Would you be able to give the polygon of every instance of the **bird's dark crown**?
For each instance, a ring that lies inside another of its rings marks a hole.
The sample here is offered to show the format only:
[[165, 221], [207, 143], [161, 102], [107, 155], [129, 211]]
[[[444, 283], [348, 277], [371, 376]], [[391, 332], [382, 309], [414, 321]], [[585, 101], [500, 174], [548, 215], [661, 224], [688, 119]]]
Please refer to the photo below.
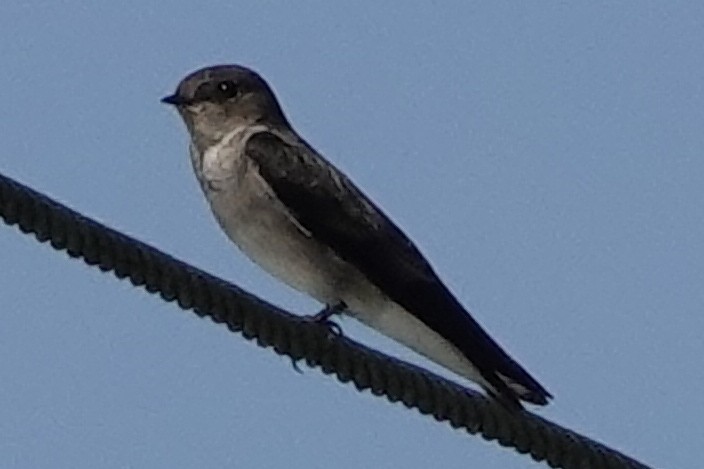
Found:
[[178, 106], [186, 106], [206, 101], [216, 103], [223, 103], [246, 93], [263, 93], [269, 95], [273, 95], [266, 82], [255, 71], [239, 65], [217, 65], [200, 69], [186, 76], [179, 84], [175, 93], [162, 99], [166, 103]]

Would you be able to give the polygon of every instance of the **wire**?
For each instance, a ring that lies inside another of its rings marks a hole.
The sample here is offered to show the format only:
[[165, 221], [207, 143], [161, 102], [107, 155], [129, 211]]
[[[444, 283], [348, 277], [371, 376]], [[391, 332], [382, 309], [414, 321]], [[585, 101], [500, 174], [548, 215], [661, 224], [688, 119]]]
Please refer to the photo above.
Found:
[[492, 400], [423, 369], [373, 350], [346, 337], [335, 334], [328, 328], [282, 310], [231, 284], [182, 262], [154, 248], [98, 223], [19, 183], [0, 174], [0, 215], [7, 225], [17, 225], [23, 233], [33, 234], [39, 242], [50, 242], [51, 246], [119, 278], [124, 278], [169, 302], [176, 302], [182, 309], [192, 310], [201, 317], [208, 317], [264, 347], [291, 358], [296, 363], [303, 360], [309, 367], [319, 367], [326, 375], [335, 375], [339, 381], [353, 384], [359, 391], [368, 390], [376, 396], [384, 396], [391, 402], [398, 402], [423, 414], [491, 440], [555, 467], [568, 469], [601, 468], [648, 468], [643, 464], [599, 443], [529, 412], [509, 412]]

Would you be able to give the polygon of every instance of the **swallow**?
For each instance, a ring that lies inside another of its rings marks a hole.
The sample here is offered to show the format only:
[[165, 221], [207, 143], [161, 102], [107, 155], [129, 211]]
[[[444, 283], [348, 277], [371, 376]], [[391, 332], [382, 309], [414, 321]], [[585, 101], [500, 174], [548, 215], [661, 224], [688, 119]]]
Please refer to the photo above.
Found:
[[218, 65], [200, 69], [188, 75], [179, 83], [175, 92], [161, 100], [177, 109], [190, 135], [190, 157], [196, 177], [219, 225], [244, 254], [270, 274], [326, 306], [316, 317], [323, 320], [336, 313], [350, 316], [460, 376], [475, 382], [491, 396], [510, 409], [523, 409], [522, 402], [545, 406], [552, 395], [504, 350], [476, 321], [442, 281], [423, 254], [402, 230], [343, 173], [321, 155], [292, 128], [271, 88], [259, 74], [241, 65]]

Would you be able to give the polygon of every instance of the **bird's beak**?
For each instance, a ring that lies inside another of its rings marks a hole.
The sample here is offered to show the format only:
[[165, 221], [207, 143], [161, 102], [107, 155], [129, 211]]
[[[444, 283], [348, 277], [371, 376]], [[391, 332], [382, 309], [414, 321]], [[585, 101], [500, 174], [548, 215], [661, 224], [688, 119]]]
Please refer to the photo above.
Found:
[[176, 93], [175, 94], [167, 96], [161, 99], [161, 102], [171, 105], [177, 106], [182, 105], [188, 104], [188, 100], [187, 100], [181, 96]]

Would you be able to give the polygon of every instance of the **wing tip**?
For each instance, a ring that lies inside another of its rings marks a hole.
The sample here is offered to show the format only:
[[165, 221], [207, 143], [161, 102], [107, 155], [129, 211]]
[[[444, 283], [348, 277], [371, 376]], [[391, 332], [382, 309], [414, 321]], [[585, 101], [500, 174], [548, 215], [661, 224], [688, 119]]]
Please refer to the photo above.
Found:
[[545, 393], [533, 391], [532, 392], [521, 394], [520, 399], [535, 405], [544, 406], [548, 404], [553, 397], [551, 394], [545, 392]]
[[487, 393], [510, 411], [520, 411], [525, 409], [521, 401], [531, 404], [541, 406], [548, 405], [553, 396], [542, 387], [537, 382], [530, 388], [515, 382], [498, 373], [494, 379], [488, 380], [488, 385], [482, 385]]

